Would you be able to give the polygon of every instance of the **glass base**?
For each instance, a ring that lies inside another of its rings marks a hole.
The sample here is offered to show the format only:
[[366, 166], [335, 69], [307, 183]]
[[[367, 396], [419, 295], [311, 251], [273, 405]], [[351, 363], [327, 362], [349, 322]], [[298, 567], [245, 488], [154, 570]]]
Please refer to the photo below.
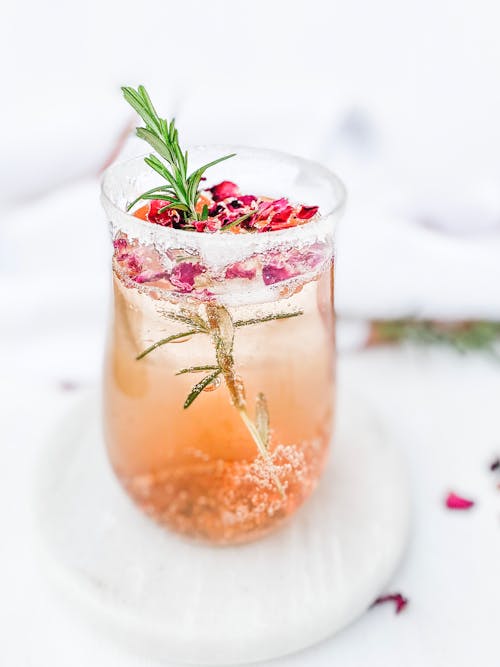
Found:
[[185, 540], [154, 524], [133, 505], [116, 480], [107, 461], [101, 434], [100, 400], [97, 393], [78, 399], [73, 409], [59, 425], [43, 457], [39, 471], [36, 500], [42, 557], [52, 580], [73, 603], [79, 605], [93, 625], [145, 656], [162, 660], [198, 664], [234, 664], [270, 659], [303, 649], [330, 636], [362, 614], [385, 587], [399, 562], [407, 540], [409, 520], [408, 478], [400, 454], [362, 398], [342, 387], [337, 413], [338, 420], [331, 455], [318, 489], [299, 511], [281, 529], [260, 541], [237, 547], [211, 547]]

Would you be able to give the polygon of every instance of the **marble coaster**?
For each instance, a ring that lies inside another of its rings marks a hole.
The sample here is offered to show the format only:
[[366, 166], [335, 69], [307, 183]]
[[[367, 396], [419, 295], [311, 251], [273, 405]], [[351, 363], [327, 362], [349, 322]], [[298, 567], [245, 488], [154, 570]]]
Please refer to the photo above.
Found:
[[58, 427], [42, 456], [36, 492], [37, 521], [42, 557], [52, 579], [87, 615], [92, 623], [138, 653], [167, 661], [199, 664], [234, 664], [270, 659], [299, 650], [327, 638], [362, 614], [387, 584], [400, 559], [406, 543], [409, 519], [408, 479], [396, 446], [388, 440], [381, 423], [357, 394], [342, 391], [338, 407], [336, 432], [327, 469], [316, 492], [291, 520], [275, 534], [254, 543], [236, 547], [210, 547], [186, 541], [152, 523], [135, 508], [116, 481], [107, 462], [100, 427], [100, 410], [97, 392], [78, 401]]

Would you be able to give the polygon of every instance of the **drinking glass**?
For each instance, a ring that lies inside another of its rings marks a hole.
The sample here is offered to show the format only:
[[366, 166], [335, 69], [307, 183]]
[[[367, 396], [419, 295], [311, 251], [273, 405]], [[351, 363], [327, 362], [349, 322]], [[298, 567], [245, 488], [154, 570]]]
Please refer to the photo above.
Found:
[[210, 181], [233, 180], [243, 193], [288, 198], [290, 202], [319, 206], [319, 215], [305, 224], [281, 230], [259, 233], [202, 233], [161, 226], [135, 217], [125, 209], [139, 194], [158, 184], [158, 176], [138, 158], [110, 166], [103, 179], [102, 200], [112, 232], [114, 303], [104, 371], [104, 428], [109, 458], [119, 481], [141, 509], [161, 524], [181, 534], [219, 544], [232, 544], [255, 539], [279, 527], [310, 496], [322, 473], [332, 433], [335, 385], [335, 348], [333, 304], [335, 229], [346, 199], [342, 184], [328, 169], [309, 161], [272, 151], [226, 146], [192, 148], [189, 153], [192, 169], [230, 152], [237, 156], [208, 170]]

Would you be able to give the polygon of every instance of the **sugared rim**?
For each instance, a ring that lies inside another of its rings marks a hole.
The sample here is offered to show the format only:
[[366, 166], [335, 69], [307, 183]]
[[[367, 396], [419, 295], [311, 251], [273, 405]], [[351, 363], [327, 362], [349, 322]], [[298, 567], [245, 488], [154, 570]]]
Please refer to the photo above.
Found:
[[[243, 246], [252, 244], [265, 239], [257, 237], [267, 237], [267, 241], [273, 240], [273, 242], [290, 241], [292, 237], [300, 238], [305, 235], [325, 233], [339, 218], [345, 207], [347, 195], [345, 187], [341, 180], [331, 171], [317, 162], [279, 151], [241, 146], [211, 144], [209, 145], [195, 145], [188, 148], [189, 153], [215, 149], [223, 154], [232, 152], [245, 157], [260, 156], [295, 162], [300, 165], [306, 166], [327, 182], [335, 193], [336, 203], [331, 209], [325, 212], [320, 210], [320, 216], [316, 220], [281, 230], [268, 231], [258, 234], [230, 234], [232, 246]], [[203, 244], [220, 243], [221, 238], [230, 236], [222, 232], [204, 233], [166, 227], [142, 220], [120, 208], [114, 201], [110, 193], [111, 183], [115, 170], [142, 162], [147, 153], [120, 162], [116, 162], [106, 169], [101, 180], [101, 201], [106, 212], [113, 222], [125, 228], [130, 232], [135, 230], [138, 236], [154, 234], [155, 240], [165, 245], [196, 246]], [[147, 164], [143, 169], [148, 170]]]

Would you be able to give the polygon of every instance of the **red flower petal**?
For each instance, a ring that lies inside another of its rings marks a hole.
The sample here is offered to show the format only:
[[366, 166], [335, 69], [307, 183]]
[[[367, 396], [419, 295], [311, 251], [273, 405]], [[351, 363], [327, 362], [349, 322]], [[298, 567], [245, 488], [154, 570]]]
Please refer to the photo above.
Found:
[[241, 195], [243, 196], [238, 196], [238, 200], [245, 206], [250, 206], [253, 202], [257, 201], [257, 197], [253, 195]]
[[169, 204], [169, 201], [157, 200], [153, 200], [150, 204], [148, 215], [148, 219], [149, 221], [159, 225], [171, 227], [177, 225], [181, 219], [179, 212], [173, 208], [167, 209], [161, 213], [158, 211]]
[[378, 605], [388, 602], [393, 602], [395, 605], [395, 613], [398, 614], [406, 607], [409, 601], [400, 593], [396, 593], [394, 594], [390, 594], [378, 597], [373, 603], [371, 607]]
[[288, 206], [288, 200], [285, 198], [269, 201], [263, 201], [259, 202], [258, 207], [258, 218], [262, 220], [266, 219], [272, 214], [280, 212]]
[[272, 229], [278, 223], [283, 223], [288, 221], [292, 214], [294, 209], [289, 205], [282, 208], [275, 213], [272, 218], [271, 223]]
[[464, 498], [450, 491], [446, 499], [446, 507], [450, 509], [463, 510], [469, 509], [475, 505], [474, 501]]
[[296, 218], [303, 220], [307, 220], [313, 217], [317, 212], [320, 208], [317, 206], [302, 206], [296, 214]]
[[232, 197], [237, 198], [239, 192], [239, 188], [235, 183], [228, 181], [224, 181], [208, 189], [211, 193], [213, 198], [216, 202], [227, 198]]
[[195, 222], [194, 220], [194, 225], [197, 232], [203, 232], [205, 229], [207, 225], [207, 221], [205, 220], [196, 220]]
[[205, 267], [197, 262], [196, 264], [189, 262], [182, 262], [175, 266], [170, 275], [170, 282], [182, 292], [188, 292], [192, 291], [196, 277], [205, 272]]

